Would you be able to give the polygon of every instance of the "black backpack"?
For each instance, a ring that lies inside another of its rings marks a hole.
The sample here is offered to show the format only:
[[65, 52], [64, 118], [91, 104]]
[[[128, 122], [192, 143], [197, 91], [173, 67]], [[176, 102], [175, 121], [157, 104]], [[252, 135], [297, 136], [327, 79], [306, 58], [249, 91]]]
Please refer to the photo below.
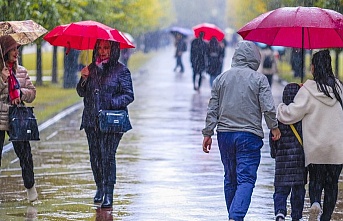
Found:
[[273, 55], [267, 55], [264, 60], [263, 64], [263, 68], [269, 69], [272, 68], [273, 62], [274, 62], [272, 56]]

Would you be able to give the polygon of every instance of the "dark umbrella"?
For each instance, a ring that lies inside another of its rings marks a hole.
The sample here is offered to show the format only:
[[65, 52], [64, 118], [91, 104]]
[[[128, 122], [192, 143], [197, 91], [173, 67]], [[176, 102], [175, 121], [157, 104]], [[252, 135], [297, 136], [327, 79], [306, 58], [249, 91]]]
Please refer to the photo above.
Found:
[[193, 34], [192, 30], [186, 28], [178, 27], [173, 27], [169, 29], [169, 32], [175, 36], [178, 34], [182, 35], [183, 37], [187, 37]]

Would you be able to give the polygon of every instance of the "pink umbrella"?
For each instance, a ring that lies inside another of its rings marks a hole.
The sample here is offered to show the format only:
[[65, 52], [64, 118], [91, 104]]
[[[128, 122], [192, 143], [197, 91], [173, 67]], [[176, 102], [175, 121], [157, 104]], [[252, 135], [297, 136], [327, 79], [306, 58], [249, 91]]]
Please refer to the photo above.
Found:
[[213, 24], [207, 23], [203, 23], [193, 27], [195, 37], [199, 37], [200, 32], [204, 32], [204, 40], [210, 41], [212, 37], [218, 38], [217, 39], [218, 41], [222, 41], [224, 38], [225, 34], [220, 28]]
[[257, 17], [242, 27], [237, 33], [241, 35], [243, 39], [265, 43], [269, 45], [290, 47], [306, 49], [333, 48], [343, 47], [343, 15], [335, 11], [316, 7], [283, 7], [265, 13]]
[[115, 29], [98, 22], [88, 20], [90, 21], [82, 21], [58, 26], [53, 29], [42, 38], [51, 44], [51, 45], [56, 46], [61, 46], [81, 50], [93, 49], [97, 39], [101, 39], [106, 40], [115, 41], [120, 43], [120, 48], [133, 48], [135, 47], [131, 41], [121, 32]]

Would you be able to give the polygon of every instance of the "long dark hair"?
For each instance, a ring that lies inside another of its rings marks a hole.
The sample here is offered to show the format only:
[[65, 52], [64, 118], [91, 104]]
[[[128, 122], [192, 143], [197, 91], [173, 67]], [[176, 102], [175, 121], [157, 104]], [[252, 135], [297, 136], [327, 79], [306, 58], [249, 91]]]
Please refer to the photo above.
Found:
[[327, 86], [331, 87], [336, 98], [340, 103], [343, 109], [342, 99], [340, 95], [342, 92], [342, 82], [335, 77], [332, 70], [331, 62], [331, 58], [329, 50], [323, 50], [314, 54], [312, 58], [312, 64], [314, 67], [313, 76], [316, 83], [319, 91], [324, 93], [327, 96], [331, 98], [329, 91]]
[[[115, 67], [118, 63], [118, 62], [120, 55], [120, 44], [119, 42], [109, 41], [111, 47], [110, 52], [110, 57], [108, 63], [104, 64], [104, 70], [106, 70], [111, 67]], [[92, 62], [95, 63], [96, 59], [98, 55], [98, 47], [100, 43], [100, 41], [102, 40], [98, 39], [94, 47], [93, 54]]]

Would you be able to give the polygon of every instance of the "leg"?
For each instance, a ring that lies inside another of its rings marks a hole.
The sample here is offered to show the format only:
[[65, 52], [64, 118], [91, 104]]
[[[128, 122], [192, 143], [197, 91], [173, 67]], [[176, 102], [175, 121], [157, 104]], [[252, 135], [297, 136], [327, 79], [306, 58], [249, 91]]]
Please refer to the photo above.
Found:
[[199, 87], [197, 87], [195, 81], [196, 83], [197, 72], [196, 71], [196, 67], [194, 67], [193, 70], [193, 79], [192, 77], [193, 82], [193, 86], [194, 90], [198, 90]]
[[199, 71], [198, 85], [198, 89], [200, 89], [202, 81], [202, 72], [204, 71]]
[[263, 144], [262, 138], [255, 135], [251, 133], [245, 132], [234, 132], [234, 140], [236, 151], [236, 158], [237, 166], [236, 170], [237, 176], [237, 189], [230, 208], [230, 218], [239, 221], [243, 220], [247, 212], [250, 205], [252, 193], [254, 188], [257, 177], [257, 170], [260, 163], [261, 154], [260, 149], [262, 148]]
[[337, 201], [338, 189], [338, 182], [340, 174], [342, 170], [342, 165], [323, 165], [325, 168], [325, 172], [327, 176], [326, 176], [324, 188], [324, 197], [323, 208], [323, 212], [321, 216], [321, 221], [328, 221], [330, 220], [335, 207]]
[[1, 167], [1, 163], [2, 155], [3, 147], [5, 136], [5, 131], [0, 131], [0, 165]]
[[94, 198], [94, 203], [101, 203], [104, 193], [103, 188], [102, 167], [101, 149], [98, 137], [99, 137], [99, 133], [94, 129], [96, 128], [85, 128], [85, 130], [87, 137], [89, 149], [91, 166], [95, 183], [97, 187], [97, 191]]
[[102, 172], [104, 183], [104, 192], [105, 190], [104, 200], [101, 206], [103, 208], [112, 208], [113, 200], [113, 195], [114, 185], [116, 182], [116, 161], [115, 157], [118, 146], [123, 134], [115, 133], [116, 134], [110, 133], [101, 133], [101, 146], [102, 164], [102, 168], [103, 168]]
[[182, 61], [182, 57], [180, 54], [179, 59], [179, 64], [181, 69], [180, 70], [181, 73], [185, 72], [184, 71], [184, 67]]
[[321, 166], [317, 164], [311, 164], [308, 166], [309, 176], [309, 192], [310, 202], [311, 206], [314, 202], [319, 202], [317, 203], [321, 204], [321, 199], [322, 191], [324, 187], [324, 180], [325, 175], [323, 174]]
[[300, 220], [302, 217], [303, 210], [304, 206], [304, 200], [306, 191], [304, 185], [297, 185], [292, 187], [292, 191], [290, 200], [291, 206], [291, 215], [292, 219], [296, 220]]
[[34, 185], [35, 181], [34, 179], [33, 162], [30, 143], [27, 141], [12, 141], [15, 152], [18, 157], [20, 161], [20, 165], [22, 169], [22, 176], [24, 183], [25, 188], [27, 189], [31, 189]]
[[273, 195], [274, 205], [274, 214], [276, 215], [280, 213], [282, 213], [286, 218], [287, 212], [287, 198], [291, 190], [291, 188], [286, 186], [275, 186], [275, 191]]
[[233, 141], [233, 133], [225, 132], [218, 132], [217, 137], [219, 149], [220, 150], [221, 160], [224, 167], [224, 191], [227, 209], [228, 213], [229, 213], [232, 201], [235, 195], [237, 187], [236, 168], [236, 159], [235, 154], [236, 154]]

